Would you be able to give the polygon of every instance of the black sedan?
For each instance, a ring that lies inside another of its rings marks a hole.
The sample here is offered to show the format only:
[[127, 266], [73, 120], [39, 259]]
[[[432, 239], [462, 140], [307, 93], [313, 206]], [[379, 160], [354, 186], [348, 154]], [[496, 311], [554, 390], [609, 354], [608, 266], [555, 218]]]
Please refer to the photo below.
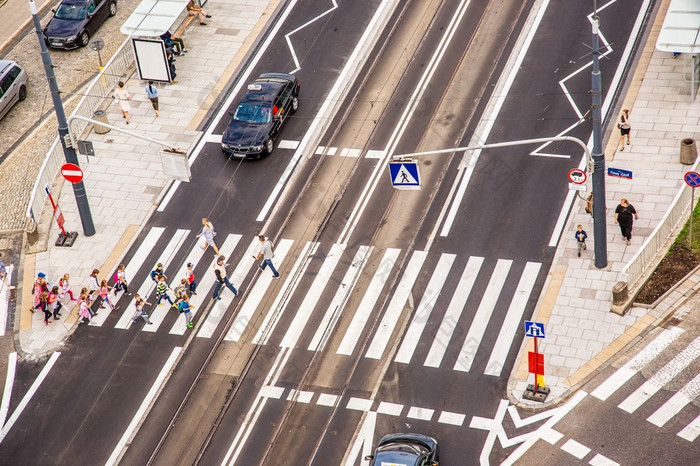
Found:
[[46, 42], [50, 47], [62, 49], [72, 49], [88, 45], [90, 38], [108, 17], [114, 16], [117, 11], [117, 0], [64, 0], [57, 9], [53, 10], [54, 16], [45, 27], [43, 32]]
[[222, 137], [221, 149], [231, 157], [258, 159], [271, 153], [274, 149], [275, 139], [290, 115], [297, 111], [299, 104], [298, 99], [300, 84], [294, 75], [282, 73], [265, 73], [249, 84], [235, 112], [229, 112], [232, 118]]
[[430, 437], [424, 435], [411, 433], [405, 434], [398, 433], [384, 436], [380, 441], [376, 448], [374, 455], [370, 455], [364, 458], [369, 461], [371, 466], [390, 465], [415, 466], [438, 466], [438, 448], [437, 441]]

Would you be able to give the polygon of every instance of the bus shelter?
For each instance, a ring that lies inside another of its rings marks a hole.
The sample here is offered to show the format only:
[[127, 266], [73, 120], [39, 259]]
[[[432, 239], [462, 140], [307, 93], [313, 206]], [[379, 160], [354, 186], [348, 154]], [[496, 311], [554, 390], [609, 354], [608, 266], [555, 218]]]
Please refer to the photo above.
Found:
[[700, 81], [700, 61], [697, 57], [700, 53], [700, 0], [671, 0], [669, 7], [656, 43], [656, 48], [661, 51], [684, 55], [687, 65], [684, 79], [689, 82], [691, 87], [690, 93], [692, 102], [694, 101], [698, 85]]

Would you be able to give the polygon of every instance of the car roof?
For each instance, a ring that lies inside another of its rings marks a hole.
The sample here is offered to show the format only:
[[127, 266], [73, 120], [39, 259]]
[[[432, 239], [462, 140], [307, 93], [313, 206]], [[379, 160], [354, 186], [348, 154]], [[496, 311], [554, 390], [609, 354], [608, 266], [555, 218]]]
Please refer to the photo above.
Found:
[[0, 60], [0, 75], [2, 74], [13, 65], [17, 65], [15, 64], [17, 63], [11, 60]]
[[260, 85], [260, 90], [254, 90], [248, 89], [241, 102], [272, 102], [284, 85], [284, 83], [263, 81], [257, 81], [253, 82]]

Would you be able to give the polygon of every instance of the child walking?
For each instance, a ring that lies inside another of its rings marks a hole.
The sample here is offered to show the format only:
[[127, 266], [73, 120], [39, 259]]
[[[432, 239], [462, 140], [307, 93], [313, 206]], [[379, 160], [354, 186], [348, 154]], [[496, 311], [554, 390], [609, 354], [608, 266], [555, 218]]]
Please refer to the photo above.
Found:
[[581, 224], [579, 224], [575, 233], [575, 237], [577, 242], [578, 257], [581, 257], [581, 251], [586, 249], [586, 245], [585, 241], [587, 237], [587, 233], [583, 229]]
[[150, 304], [141, 298], [137, 292], [134, 296], [135, 302], [135, 307], [136, 311], [132, 318], [134, 323], [138, 323], [138, 318], [142, 316], [148, 325], [154, 324], [150, 320], [149, 315], [145, 312], [144, 308], [145, 304]]
[[100, 284], [99, 295], [102, 300], [101, 308], [105, 308], [104, 304], [107, 303], [112, 311], [118, 310], [118, 307], [112, 304], [110, 298], [110, 291], [111, 287], [108, 286], [106, 279], [103, 279]]
[[187, 281], [189, 285], [189, 289], [190, 295], [196, 295], [197, 281], [196, 283], [195, 276], [193, 270], [193, 266], [192, 262], [187, 264], [186, 275]]
[[49, 293], [47, 291], [43, 291], [39, 297], [38, 303], [34, 306], [36, 310], [40, 310], [44, 312], [44, 324], [47, 325], [51, 322], [48, 320], [52, 317], [52, 313], [49, 307], [48, 298]]
[[[90, 308], [90, 301], [88, 293], [81, 294], [79, 306], [79, 315], [81, 318], [81, 322], [83, 323], [87, 321], [88, 323], [91, 322], [92, 314]], [[84, 287], [83, 290], [88, 291]]]
[[48, 295], [48, 304], [49, 308], [53, 315], [53, 320], [59, 320], [60, 312], [62, 305], [60, 301], [59, 287], [56, 285], [52, 287], [52, 288]]
[[164, 298], [173, 306], [174, 304], [167, 292], [169, 288], [165, 282], [165, 277], [161, 275], [157, 278], [156, 295], [156, 305], [161, 305], [162, 298]]
[[60, 292], [59, 299], [63, 300], [63, 298], [67, 293], [70, 297], [71, 301], [79, 301], [74, 296], [70, 287], [69, 282], [70, 276], [67, 272], [59, 281]]
[[192, 316], [191, 311], [195, 307], [190, 304], [189, 300], [189, 296], [185, 293], [182, 300], [178, 305], [178, 311], [184, 314], [186, 321], [187, 328], [193, 328]]

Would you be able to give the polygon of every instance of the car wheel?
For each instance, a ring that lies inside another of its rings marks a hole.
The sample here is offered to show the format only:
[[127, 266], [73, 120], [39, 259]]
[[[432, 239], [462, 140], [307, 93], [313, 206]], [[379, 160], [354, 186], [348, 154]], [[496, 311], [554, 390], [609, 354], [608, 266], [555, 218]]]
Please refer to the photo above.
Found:
[[271, 154], [274, 148], [274, 142], [273, 138], [269, 138], [266, 142], [265, 144], [264, 155], [266, 155], [266, 156]]
[[84, 47], [88, 45], [89, 43], [89, 34], [87, 31], [83, 31], [80, 35], [79, 38], [79, 42], [82, 47]]
[[19, 90], [18, 98], [20, 102], [21, 101], [25, 100], [25, 99], [27, 95], [26, 86], [22, 85]]
[[291, 111], [291, 113], [295, 113], [298, 109], [299, 105], [298, 97], [296, 96], [292, 96]]
[[112, 17], [116, 15], [117, 11], [117, 3], [115, 2], [111, 2], [109, 5], [109, 16]]

